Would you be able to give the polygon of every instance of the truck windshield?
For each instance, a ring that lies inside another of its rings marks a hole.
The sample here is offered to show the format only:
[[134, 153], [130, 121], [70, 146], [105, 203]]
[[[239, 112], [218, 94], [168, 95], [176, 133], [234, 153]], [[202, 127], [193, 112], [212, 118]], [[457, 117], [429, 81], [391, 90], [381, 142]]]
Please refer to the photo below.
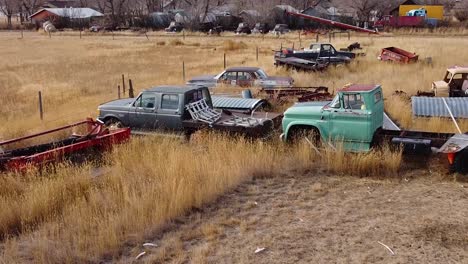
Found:
[[337, 94], [332, 101], [329, 106], [332, 108], [340, 108], [340, 104], [339, 95]]

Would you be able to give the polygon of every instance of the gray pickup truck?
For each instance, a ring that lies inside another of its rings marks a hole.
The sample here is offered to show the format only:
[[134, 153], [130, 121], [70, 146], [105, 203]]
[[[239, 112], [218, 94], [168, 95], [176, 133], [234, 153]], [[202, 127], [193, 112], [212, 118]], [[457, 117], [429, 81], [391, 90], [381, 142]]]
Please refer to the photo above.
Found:
[[257, 113], [245, 114], [240, 112], [224, 111], [214, 109], [211, 96], [207, 87], [203, 86], [159, 86], [141, 92], [136, 99], [132, 98], [115, 100], [102, 104], [98, 107], [99, 113], [98, 119], [109, 126], [124, 127], [122, 126], [130, 127], [134, 130], [152, 130], [156, 129], [177, 132], [184, 132], [187, 136], [200, 129], [205, 128], [229, 132], [241, 133], [249, 136], [258, 137], [262, 137], [268, 134], [272, 131], [275, 119], [281, 115], [270, 113]]

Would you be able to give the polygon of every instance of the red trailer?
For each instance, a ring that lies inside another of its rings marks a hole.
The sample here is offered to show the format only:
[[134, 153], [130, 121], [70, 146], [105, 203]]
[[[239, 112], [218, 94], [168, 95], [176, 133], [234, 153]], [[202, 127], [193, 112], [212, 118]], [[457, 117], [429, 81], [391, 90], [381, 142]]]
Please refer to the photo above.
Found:
[[412, 53], [399, 48], [393, 47], [388, 47], [382, 49], [380, 54], [378, 58], [383, 61], [391, 61], [401, 63], [412, 63], [417, 61], [419, 56], [415, 53]]
[[[130, 128], [121, 128], [111, 131], [105, 127], [103, 123], [88, 118], [87, 120], [35, 134], [5, 141], [0, 142], [0, 170], [23, 171], [30, 167], [39, 166], [63, 160], [66, 156], [93, 148], [102, 151], [109, 150], [115, 144], [123, 143], [130, 138]], [[80, 133], [70, 132], [74, 130]], [[36, 143], [46, 140], [42, 143]]]

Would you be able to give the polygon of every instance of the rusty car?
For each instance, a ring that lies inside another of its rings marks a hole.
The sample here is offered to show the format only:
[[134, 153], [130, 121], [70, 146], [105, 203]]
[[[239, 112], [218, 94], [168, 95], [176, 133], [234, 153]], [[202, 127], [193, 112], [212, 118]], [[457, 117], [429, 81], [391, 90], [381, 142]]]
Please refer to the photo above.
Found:
[[292, 87], [294, 83], [294, 79], [290, 77], [285, 77], [269, 76], [263, 69], [256, 67], [231, 67], [216, 75], [206, 75], [194, 77], [187, 82], [188, 85], [203, 85], [212, 88], [222, 84], [227, 85], [245, 87], [259, 87], [263, 88]]

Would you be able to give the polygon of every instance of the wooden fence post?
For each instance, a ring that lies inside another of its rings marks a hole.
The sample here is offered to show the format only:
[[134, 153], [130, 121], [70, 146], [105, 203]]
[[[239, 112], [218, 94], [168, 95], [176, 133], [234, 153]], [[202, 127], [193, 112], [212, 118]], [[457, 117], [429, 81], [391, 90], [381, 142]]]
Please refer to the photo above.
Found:
[[22, 27], [21, 29], [21, 39], [23, 39], [24, 38], [23, 29]]
[[319, 40], [319, 33], [317, 33], [316, 36], [316, 41], [318, 44]]
[[183, 40], [185, 40], [185, 30], [181, 30], [183, 31]]
[[118, 99], [121, 99], [121, 89], [119, 84], [118, 87]]
[[123, 73], [122, 75], [122, 88], [123, 94], [124, 96], [126, 92], [125, 81], [125, 77]]
[[80, 39], [82, 39], [82, 29], [80, 29]]
[[129, 79], [129, 98], [134, 98], [134, 93], [133, 84], [131, 79]]
[[259, 49], [257, 45], [256, 50], [256, 60], [258, 63], [259, 55]]
[[51, 31], [50, 30], [48, 31], [49, 37], [50, 39], [51, 37]]
[[226, 69], [226, 53], [224, 53], [224, 69]]
[[39, 106], [40, 118], [42, 121], [43, 119], [43, 107], [42, 94], [40, 90], [38, 93]]
[[182, 65], [182, 69], [183, 81], [185, 82], [186, 77], [185, 74], [185, 62], [183, 61]]
[[112, 35], [112, 39], [114, 40], [115, 39], [114, 36], [114, 31], [111, 31]]
[[147, 29], [145, 32], [145, 35], [148, 41], [149, 41], [149, 38], [147, 34]]
[[348, 40], [350, 40], [350, 31], [346, 32], [348, 33]]

